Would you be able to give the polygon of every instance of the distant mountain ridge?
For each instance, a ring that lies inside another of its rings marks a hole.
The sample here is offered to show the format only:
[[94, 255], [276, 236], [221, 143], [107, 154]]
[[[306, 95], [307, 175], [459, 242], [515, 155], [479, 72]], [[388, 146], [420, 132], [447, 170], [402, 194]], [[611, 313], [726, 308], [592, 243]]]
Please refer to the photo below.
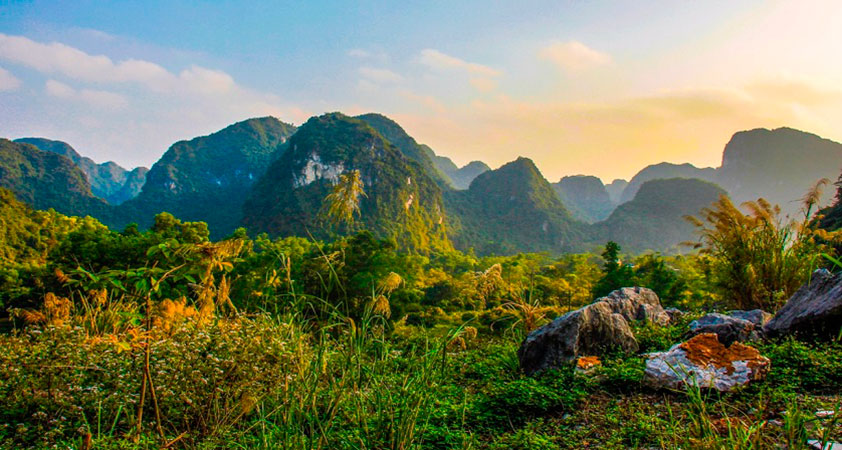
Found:
[[[66, 214], [94, 216], [117, 230], [134, 221], [147, 228], [155, 215], [165, 210], [185, 220], [207, 222], [214, 238], [225, 237], [243, 224], [253, 233], [268, 232], [277, 236], [296, 234], [331, 238], [338, 230], [328, 230], [317, 214], [340, 173], [360, 169], [368, 196], [362, 199], [359, 226], [408, 248], [422, 251], [453, 246], [465, 250], [472, 248], [480, 255], [538, 251], [554, 253], [587, 249], [613, 238], [630, 251], [656, 250], [675, 251], [677, 243], [694, 237], [681, 215], [697, 213], [724, 192], [732, 192], [736, 203], [761, 196], [784, 207], [791, 206], [821, 176], [836, 177], [842, 168], [842, 144], [792, 129], [758, 129], [736, 133], [725, 147], [722, 167], [701, 169], [688, 164], [661, 163], [646, 167], [628, 182], [615, 180], [607, 186], [594, 176], [569, 176], [551, 185], [529, 158], [519, 158], [495, 170], [478, 161], [459, 168], [448, 158], [436, 155], [430, 147], [419, 143], [394, 121], [380, 114], [365, 114], [355, 118], [333, 113], [311, 118], [301, 129], [271, 117], [247, 119], [211, 134], [173, 144], [144, 177], [126, 173], [122, 194], [111, 190], [112, 199], [142, 188], [136, 197], [114, 207], [96, 197], [83, 166], [95, 175], [113, 169], [111, 163], [97, 165], [62, 142], [36, 139], [49, 152], [22, 142], [0, 141], [0, 186], [10, 189], [23, 201], [40, 209], [54, 208]], [[617, 198], [632, 197], [614, 210]], [[838, 208], [829, 210], [829, 220], [838, 216]]]
[[217, 238], [230, 234], [240, 223], [242, 215], [242, 206], [252, 187], [274, 161], [285, 151], [287, 139], [295, 133], [296, 128], [273, 117], [261, 117], [238, 122], [212, 134], [174, 143], [152, 167], [147, 175], [145, 184], [137, 197], [120, 206], [121, 219], [118, 227], [136, 221], [143, 227], [150, 226], [153, 216], [162, 211], [168, 211], [185, 220], [207, 222], [213, 236]]
[[442, 156], [434, 156], [433, 160], [438, 170], [448, 176], [453, 186], [457, 189], [463, 190], [468, 189], [472, 181], [481, 174], [490, 170], [490, 167], [481, 161], [473, 161], [460, 168], [449, 158]]
[[110, 217], [112, 207], [103, 200], [93, 196], [86, 174], [67, 157], [57, 153], [44, 151], [33, 145], [0, 138], [0, 186], [13, 192], [18, 199], [37, 209], [45, 210], [52, 208], [64, 214], [80, 216], [91, 215], [102, 217]]
[[99, 164], [87, 157], [82, 156], [71, 146], [66, 142], [34, 137], [15, 139], [15, 142], [31, 144], [42, 150], [59, 154], [68, 158], [80, 168], [86, 176], [91, 186], [91, 190], [94, 195], [113, 205], [118, 205], [136, 196], [144, 183], [148, 169], [144, 167], [138, 167], [131, 170], [127, 170], [112, 161]]
[[689, 163], [679, 164], [665, 162], [645, 167], [632, 178], [624, 189], [620, 199], [620, 204], [630, 201], [634, 198], [638, 190], [645, 182], [657, 179], [684, 178], [694, 178], [715, 183], [716, 177], [716, 170], [712, 168], [698, 168]]
[[473, 247], [479, 254], [508, 254], [523, 251], [536, 252], [547, 251], [553, 253], [580, 249], [586, 236], [585, 225], [573, 219], [549, 183], [530, 159], [521, 157], [497, 169], [485, 172], [476, 177], [467, 190], [445, 192], [445, 208], [455, 219], [450, 235], [456, 247], [465, 250]]
[[632, 201], [619, 205], [605, 221], [595, 224], [592, 229], [592, 236], [598, 242], [615, 241], [626, 251], [639, 252], [649, 250], [672, 252], [679, 250], [679, 244], [694, 239], [694, 227], [683, 217], [698, 215], [702, 208], [709, 206], [722, 195], [727, 195], [726, 191], [712, 183], [693, 178], [650, 179], [641, 185]]
[[565, 177], [552, 185], [564, 204], [570, 211], [574, 218], [583, 222], [592, 223], [606, 219], [613, 210], [615, 206], [601, 180], [595, 176], [576, 175]]

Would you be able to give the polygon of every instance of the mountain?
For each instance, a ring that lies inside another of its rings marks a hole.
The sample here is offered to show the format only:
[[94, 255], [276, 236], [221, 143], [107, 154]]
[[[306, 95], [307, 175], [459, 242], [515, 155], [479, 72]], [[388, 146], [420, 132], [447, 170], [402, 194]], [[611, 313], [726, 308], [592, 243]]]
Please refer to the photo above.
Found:
[[89, 181], [93, 195], [103, 199], [109, 203], [116, 205], [136, 196], [140, 191], [148, 169], [141, 167], [129, 171], [111, 161], [99, 165], [91, 159], [80, 155], [75, 149], [65, 142], [41, 138], [29, 137], [15, 140], [15, 142], [31, 144], [44, 151], [56, 153], [67, 157], [83, 171]]
[[537, 252], [546, 251], [557, 253], [578, 249], [584, 235], [585, 225], [574, 220], [551, 186], [530, 159], [520, 158], [495, 170], [484, 172], [474, 179], [468, 190], [445, 192], [445, 203], [448, 213], [453, 217], [450, 236], [456, 247], [465, 250], [473, 247], [478, 254], [510, 254], [520, 252]]
[[723, 189], [712, 183], [698, 179], [672, 178], [651, 180], [643, 183], [633, 199], [617, 207], [605, 221], [595, 224], [592, 229], [594, 238], [599, 242], [615, 241], [625, 250], [631, 252], [640, 252], [651, 250], [667, 252], [677, 250], [680, 243], [696, 239], [694, 227], [683, 218], [689, 215], [698, 215], [702, 208], [709, 206], [723, 195], [728, 195]]
[[[808, 133], [789, 128], [780, 128], [772, 130], [761, 129], [739, 132], [733, 135], [724, 150], [721, 168], [717, 168], [716, 181], [727, 190], [737, 204], [762, 197], [774, 204], [779, 204], [785, 213], [796, 214], [800, 211], [800, 200], [816, 181], [824, 177], [835, 180], [842, 169], [842, 144]], [[822, 203], [828, 204], [833, 195], [832, 190], [827, 190]]]
[[297, 129], [272, 117], [250, 119], [233, 124], [212, 134], [173, 144], [146, 174], [146, 181], [139, 195], [120, 206], [121, 223], [109, 225], [122, 226], [130, 222], [137, 222], [143, 227], [149, 226], [156, 213], [167, 211], [185, 221], [206, 221], [213, 237], [219, 238], [230, 234], [240, 223], [243, 203], [253, 185], [286, 148], [285, 142]]
[[562, 178], [559, 182], [552, 185], [553, 189], [557, 192], [562, 202], [570, 211], [574, 218], [587, 223], [591, 223], [603, 220], [612, 212], [615, 206], [612, 202], [606, 189], [601, 180], [595, 176], [577, 175]]
[[604, 186], [608, 193], [611, 200], [615, 205], [619, 204], [621, 199], [623, 190], [628, 186], [628, 181], [621, 179], [615, 179], [610, 183]]
[[87, 215], [108, 216], [111, 210], [108, 204], [93, 195], [86, 175], [68, 158], [57, 153], [43, 151], [31, 144], [14, 142], [0, 137], [0, 186], [13, 192], [19, 200], [28, 204], [36, 209], [52, 209], [68, 215]]
[[689, 163], [681, 164], [676, 164], [664, 162], [662, 163], [648, 166], [636, 174], [629, 182], [623, 191], [620, 200], [620, 204], [627, 202], [632, 200], [641, 186], [648, 181], [657, 179], [680, 178], [695, 178], [703, 180], [716, 182], [716, 170], [712, 168], [698, 168]]
[[482, 173], [491, 170], [486, 164], [480, 161], [473, 161], [460, 168], [449, 158], [442, 156], [434, 156], [433, 161], [438, 170], [446, 175], [450, 180], [453, 186], [457, 189], [463, 190], [468, 188], [473, 180]]
[[356, 228], [369, 230], [379, 237], [393, 239], [402, 247], [420, 251], [439, 248], [451, 248], [445, 230], [445, 220], [441, 189], [432, 176], [417, 162], [406, 155], [365, 121], [338, 113], [331, 113], [309, 119], [289, 140], [289, 148], [266, 172], [258, 181], [243, 207], [243, 223], [250, 231], [267, 232], [273, 235], [290, 235], [328, 237], [329, 231], [319, 216], [324, 200], [341, 174], [354, 170], [360, 171], [366, 195], [359, 200], [360, 212]]
[[389, 118], [383, 115], [375, 113], [370, 113], [356, 116], [356, 118], [365, 122], [373, 128], [384, 138], [400, 150], [405, 156], [419, 164], [422, 168], [441, 188], [446, 189], [451, 187], [451, 182], [450, 178], [441, 172], [434, 164], [433, 160], [436, 156], [432, 149], [425, 145], [418, 144], [415, 139], [408, 135], [401, 126]]

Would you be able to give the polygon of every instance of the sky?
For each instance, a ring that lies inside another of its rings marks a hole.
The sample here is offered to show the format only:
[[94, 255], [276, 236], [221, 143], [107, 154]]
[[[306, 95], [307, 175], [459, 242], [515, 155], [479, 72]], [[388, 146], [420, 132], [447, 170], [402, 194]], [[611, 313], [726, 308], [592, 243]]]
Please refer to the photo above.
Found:
[[112, 160], [126, 167], [151, 166], [173, 142], [211, 133], [246, 118], [270, 115], [296, 125], [325, 112], [339, 111], [353, 115], [376, 111], [397, 120], [415, 139], [461, 165], [480, 159], [494, 168], [523, 155], [532, 159], [550, 182], [574, 174], [596, 175], [606, 181], [630, 177], [647, 165], [665, 161], [717, 167], [730, 135], [744, 129], [789, 126], [842, 142], [842, 2], [835, 0], [765, 1], [746, 0], [666, 1], [417, 1], [191, 2], [174, 0], [135, 2], [0, 1], [0, 137], [38, 136], [65, 141], [97, 162]]

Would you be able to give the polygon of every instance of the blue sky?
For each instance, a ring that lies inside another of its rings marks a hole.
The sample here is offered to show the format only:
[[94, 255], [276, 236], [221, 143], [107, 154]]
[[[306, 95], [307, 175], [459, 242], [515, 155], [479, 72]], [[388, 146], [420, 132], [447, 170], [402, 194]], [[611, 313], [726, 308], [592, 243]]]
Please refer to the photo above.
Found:
[[394, 118], [419, 140], [461, 164], [479, 158], [496, 167], [521, 155], [533, 158], [549, 180], [583, 172], [604, 178], [629, 177], [644, 166], [665, 160], [717, 166], [723, 146], [734, 131], [756, 127], [794, 126], [838, 140], [842, 138], [842, 30], [842, 3], [818, 1], [597, 2], [571, 1], [481, 2], [387, 2], [383, 1], [266, 3], [212, 2], [0, 2], [0, 137], [41, 136], [64, 140], [97, 161], [114, 160], [126, 166], [151, 165], [174, 141], [212, 132], [238, 120], [268, 114], [298, 125], [312, 115], [336, 110], [354, 114], [376, 110]]

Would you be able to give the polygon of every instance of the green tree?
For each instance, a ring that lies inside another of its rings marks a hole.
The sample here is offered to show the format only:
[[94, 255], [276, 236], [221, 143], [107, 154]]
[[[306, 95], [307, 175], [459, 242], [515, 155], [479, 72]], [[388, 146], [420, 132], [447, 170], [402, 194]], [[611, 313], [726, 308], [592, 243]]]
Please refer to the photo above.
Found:
[[633, 286], [637, 284], [635, 274], [631, 266], [622, 262], [620, 258], [621, 247], [615, 242], [609, 241], [606, 245], [605, 249], [602, 254], [604, 262], [603, 267], [603, 276], [598, 280], [593, 289], [592, 294], [595, 298], [602, 297], [615, 290], [624, 287]]
[[324, 208], [322, 213], [329, 223], [338, 226], [344, 223], [350, 229], [353, 225], [355, 220], [354, 215], [360, 213], [360, 197], [366, 197], [359, 170], [353, 170], [340, 175], [336, 185], [334, 185], [332, 192], [325, 197]]

